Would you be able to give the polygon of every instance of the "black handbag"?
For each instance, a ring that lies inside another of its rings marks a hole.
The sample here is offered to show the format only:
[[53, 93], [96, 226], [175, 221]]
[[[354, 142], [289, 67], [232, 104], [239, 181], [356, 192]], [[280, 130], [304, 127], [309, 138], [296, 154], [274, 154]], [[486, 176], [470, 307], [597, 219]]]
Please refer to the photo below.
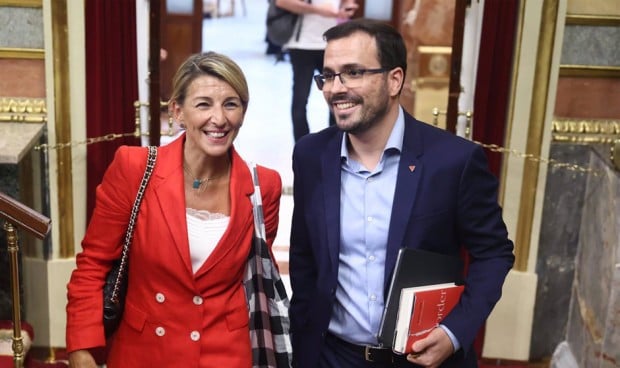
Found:
[[119, 325], [122, 318], [128, 281], [127, 276], [129, 249], [132, 239], [136, 221], [142, 199], [147, 185], [154, 168], [157, 154], [157, 148], [153, 146], [148, 146], [149, 151], [145, 171], [137, 194], [132, 208], [128, 225], [125, 236], [121, 258], [115, 262], [107, 275], [103, 289], [103, 322], [106, 339], [108, 338], [115, 332]]

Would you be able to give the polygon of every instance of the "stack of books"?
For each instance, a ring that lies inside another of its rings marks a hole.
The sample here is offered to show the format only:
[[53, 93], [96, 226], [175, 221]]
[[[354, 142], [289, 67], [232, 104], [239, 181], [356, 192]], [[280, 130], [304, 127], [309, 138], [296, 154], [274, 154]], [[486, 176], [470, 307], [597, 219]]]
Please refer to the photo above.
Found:
[[378, 338], [380, 346], [391, 347], [394, 352], [401, 354], [411, 354], [411, 345], [416, 341], [427, 336], [443, 319], [459, 301], [464, 288], [463, 283], [463, 261], [458, 257], [435, 253], [416, 249], [402, 248], [399, 252], [389, 289]]

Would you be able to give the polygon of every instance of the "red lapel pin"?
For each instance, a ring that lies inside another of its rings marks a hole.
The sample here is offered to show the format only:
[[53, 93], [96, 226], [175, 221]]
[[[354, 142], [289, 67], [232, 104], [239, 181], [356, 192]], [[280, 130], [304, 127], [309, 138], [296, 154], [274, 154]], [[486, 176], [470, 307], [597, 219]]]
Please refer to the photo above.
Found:
[[415, 169], [417, 167], [414, 165], [410, 165], [409, 168], [409, 169], [412, 173]]

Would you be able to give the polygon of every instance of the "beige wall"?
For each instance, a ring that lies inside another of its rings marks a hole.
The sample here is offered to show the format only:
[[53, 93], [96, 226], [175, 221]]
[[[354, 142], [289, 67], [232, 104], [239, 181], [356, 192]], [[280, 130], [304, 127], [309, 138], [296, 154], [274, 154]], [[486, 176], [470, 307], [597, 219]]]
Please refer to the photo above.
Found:
[[[71, 179], [73, 188], [71, 202], [79, 204], [70, 219], [65, 219], [61, 216], [63, 202], [68, 199], [59, 194], [58, 175], [63, 168], [59, 167], [58, 156], [59, 151], [54, 149], [48, 151], [49, 192], [52, 229], [50, 234], [52, 250], [51, 259], [45, 260], [38, 256], [24, 258], [25, 309], [29, 321], [36, 330], [35, 346], [54, 347], [65, 347], [65, 324], [66, 286], [70, 273], [75, 266], [74, 258], [62, 258], [59, 252], [60, 246], [60, 227], [63, 221], [72, 221], [74, 230], [73, 239], [82, 239], [85, 227], [85, 146], [71, 148]], [[48, 117], [47, 121], [48, 143], [52, 145], [59, 143], [56, 138], [58, 129], [68, 130], [73, 140], [83, 141], [85, 136], [85, 101], [84, 22], [84, 1], [71, 1], [43, 0], [43, 16], [45, 56], [45, 93], [47, 101]], [[57, 50], [54, 46], [54, 42], [65, 42], [68, 46], [68, 60], [60, 60], [69, 63], [69, 73], [61, 75], [57, 73], [57, 65], [54, 65]], [[66, 12], [67, 28], [54, 23], [54, 14]], [[64, 84], [70, 95], [58, 99], [56, 95], [59, 86]], [[57, 121], [58, 114], [69, 116], [68, 120]], [[68, 104], [58, 104], [58, 101], [69, 98]]]
[[620, 2], [616, 0], [567, 0], [567, 14], [586, 14], [604, 16], [620, 16]]

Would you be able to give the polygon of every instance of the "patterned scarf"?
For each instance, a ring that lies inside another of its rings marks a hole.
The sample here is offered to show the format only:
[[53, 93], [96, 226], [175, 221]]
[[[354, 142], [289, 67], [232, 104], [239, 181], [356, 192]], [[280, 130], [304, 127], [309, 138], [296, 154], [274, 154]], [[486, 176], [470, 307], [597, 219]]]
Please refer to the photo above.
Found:
[[253, 251], [250, 251], [244, 282], [250, 317], [249, 323], [252, 352], [253, 368], [291, 368], [292, 348], [289, 331], [290, 325], [288, 314], [289, 302], [284, 285], [274, 264], [267, 246], [260, 188], [258, 180], [257, 169], [255, 163], [248, 163], [252, 174], [255, 189], [252, 198], [255, 229], [253, 240]]

